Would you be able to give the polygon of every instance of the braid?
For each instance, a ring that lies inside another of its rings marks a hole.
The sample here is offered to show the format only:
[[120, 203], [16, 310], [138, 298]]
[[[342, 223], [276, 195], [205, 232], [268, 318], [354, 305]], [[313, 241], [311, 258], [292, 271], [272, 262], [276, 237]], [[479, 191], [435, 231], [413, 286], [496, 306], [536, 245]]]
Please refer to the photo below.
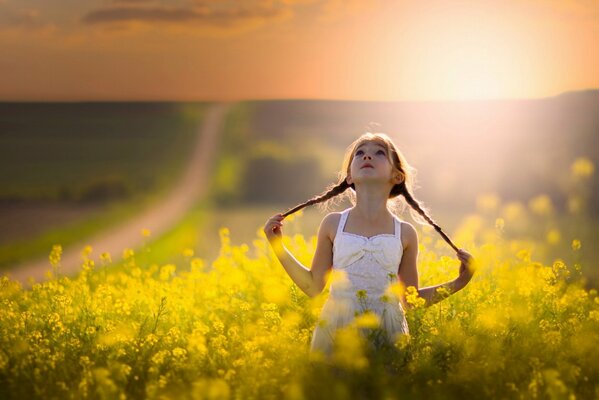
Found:
[[415, 210], [431, 225], [435, 228], [435, 229], [452, 248], [457, 252], [460, 250], [457, 247], [446, 234], [442, 231], [441, 227], [434, 222], [426, 213], [421, 207], [419, 203], [410, 193], [405, 185], [405, 180], [399, 184], [400, 188], [400, 192], [404, 197], [409, 205]]
[[346, 179], [343, 179], [340, 183], [334, 186], [324, 193], [320, 195], [316, 196], [309, 200], [304, 203], [298, 205], [282, 214], [285, 217], [300, 210], [305, 207], [315, 204], [323, 202], [342, 193], [350, 187], [352, 186], [347, 183]]

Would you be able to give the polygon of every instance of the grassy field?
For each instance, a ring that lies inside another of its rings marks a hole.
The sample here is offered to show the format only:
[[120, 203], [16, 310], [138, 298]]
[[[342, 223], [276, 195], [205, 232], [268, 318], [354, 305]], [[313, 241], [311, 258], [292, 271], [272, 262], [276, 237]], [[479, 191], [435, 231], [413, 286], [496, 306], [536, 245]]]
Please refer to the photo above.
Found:
[[80, 201], [86, 200], [86, 192], [95, 184], [105, 182], [121, 186], [130, 194], [158, 189], [170, 183], [187, 159], [191, 141], [195, 138], [206, 105], [201, 103], [0, 103], [0, 199], [56, 199]]
[[167, 194], [163, 191], [152, 194], [138, 195], [126, 201], [113, 202], [99, 207], [81, 215], [76, 219], [68, 223], [62, 223], [45, 227], [41, 232], [30, 237], [7, 241], [0, 245], [0, 270], [12, 267], [15, 263], [19, 263], [35, 257], [47, 254], [54, 244], [59, 244], [63, 246], [79, 243], [83, 246], [82, 240], [104, 230], [117, 225], [159, 202]]
[[[77, 278], [56, 276], [26, 292], [4, 277], [0, 283], [0, 379], [1, 398], [176, 398], [199, 399], [210, 393], [211, 398], [365, 398], [414, 399], [481, 398], [595, 398], [599, 392], [597, 340], [599, 329], [599, 300], [596, 289], [585, 289], [577, 264], [558, 260], [547, 265], [539, 260], [534, 249], [547, 247], [547, 240], [508, 240], [498, 227], [486, 225], [484, 214], [468, 215], [453, 233], [455, 240], [469, 249], [480, 263], [474, 280], [463, 290], [431, 308], [422, 308], [416, 295], [408, 299], [416, 307], [406, 313], [411, 335], [398, 337], [393, 346], [373, 352], [367, 343], [378, 332], [378, 320], [366, 311], [337, 335], [337, 344], [331, 361], [308, 352], [308, 345], [329, 287], [320, 297], [308, 298], [294, 285], [274, 257], [262, 235], [255, 234], [251, 243], [235, 245], [230, 238], [243, 236], [270, 209], [212, 211], [210, 204], [199, 204], [181, 224], [161, 238], [151, 238], [142, 249], [124, 249], [124, 262], [112, 263], [107, 255], [99, 265], [85, 261]], [[447, 247], [431, 229], [422, 229], [419, 269], [422, 287], [443, 282], [456, 277], [459, 262], [448, 255]], [[314, 252], [314, 237], [293, 233], [310, 229], [307, 214], [288, 221], [285, 245], [307, 266]], [[195, 252], [204, 241], [199, 227], [222, 226], [230, 221], [232, 225], [219, 231], [219, 256], [211, 262], [203, 259]], [[562, 254], [564, 260], [588, 246], [583, 242]], [[55, 252], [50, 258], [58, 273], [60, 261]], [[328, 283], [342, 278], [335, 274]]]
[[[168, 193], [186, 162], [201, 123], [206, 103], [76, 103], [52, 104], [0, 104], [0, 161], [2, 165], [0, 199], [4, 199], [4, 208], [14, 208], [21, 204], [30, 207], [31, 213], [21, 210], [19, 220], [7, 219], [0, 223], [3, 233], [3, 239], [0, 244], [0, 269], [48, 252], [56, 242], [66, 246], [123, 221], [158, 202]], [[71, 216], [67, 221], [59, 215], [40, 218], [38, 212], [52, 213], [61, 207], [69, 207]]]

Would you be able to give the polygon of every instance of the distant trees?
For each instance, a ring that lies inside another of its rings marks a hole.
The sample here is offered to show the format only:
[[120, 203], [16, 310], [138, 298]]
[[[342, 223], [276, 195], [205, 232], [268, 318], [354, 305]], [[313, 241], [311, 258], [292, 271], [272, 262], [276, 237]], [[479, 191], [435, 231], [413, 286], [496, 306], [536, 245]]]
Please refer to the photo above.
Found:
[[306, 155], [302, 156], [285, 158], [270, 154], [249, 156], [244, 170], [241, 185], [241, 197], [243, 201], [257, 203], [290, 203], [302, 201], [324, 190], [326, 183], [321, 172], [319, 158]]
[[214, 179], [212, 193], [215, 200], [222, 205], [229, 205], [247, 203], [292, 203], [302, 201], [323, 191], [329, 182], [323, 175], [319, 157], [305, 154], [293, 155], [286, 152], [266, 152], [253, 149], [234, 156], [223, 156], [219, 162]]

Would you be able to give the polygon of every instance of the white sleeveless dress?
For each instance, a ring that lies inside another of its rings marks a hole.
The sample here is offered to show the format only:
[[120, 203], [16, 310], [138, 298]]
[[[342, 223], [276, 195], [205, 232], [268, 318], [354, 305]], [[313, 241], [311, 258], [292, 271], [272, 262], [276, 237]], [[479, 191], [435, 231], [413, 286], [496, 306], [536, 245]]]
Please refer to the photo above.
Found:
[[[333, 269], [343, 272], [345, 279], [335, 279], [331, 282], [329, 295], [320, 313], [319, 321], [314, 329], [310, 347], [310, 352], [319, 351], [330, 357], [333, 351], [335, 330], [350, 324], [357, 314], [370, 310], [379, 316], [382, 335], [377, 336], [375, 347], [381, 345], [381, 340], [387, 344], [393, 344], [400, 334], [410, 334], [403, 309], [398, 297], [385, 292], [389, 284], [397, 282], [399, 265], [403, 254], [401, 239], [401, 224], [399, 219], [394, 216], [394, 234], [380, 234], [370, 237], [344, 232], [345, 224], [351, 207], [342, 212], [333, 245]], [[360, 330], [366, 338], [366, 330]]]

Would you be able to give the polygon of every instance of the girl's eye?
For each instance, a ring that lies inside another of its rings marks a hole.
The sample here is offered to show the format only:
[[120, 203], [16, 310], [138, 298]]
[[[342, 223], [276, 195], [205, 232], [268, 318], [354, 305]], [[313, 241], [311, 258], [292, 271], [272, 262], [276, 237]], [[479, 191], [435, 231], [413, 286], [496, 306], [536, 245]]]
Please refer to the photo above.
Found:
[[376, 154], [380, 154], [385, 155], [385, 152], [382, 150], [378, 150]]
[[361, 155], [362, 153], [363, 155], [363, 151], [362, 150], [358, 150], [355, 154], [357, 156]]

